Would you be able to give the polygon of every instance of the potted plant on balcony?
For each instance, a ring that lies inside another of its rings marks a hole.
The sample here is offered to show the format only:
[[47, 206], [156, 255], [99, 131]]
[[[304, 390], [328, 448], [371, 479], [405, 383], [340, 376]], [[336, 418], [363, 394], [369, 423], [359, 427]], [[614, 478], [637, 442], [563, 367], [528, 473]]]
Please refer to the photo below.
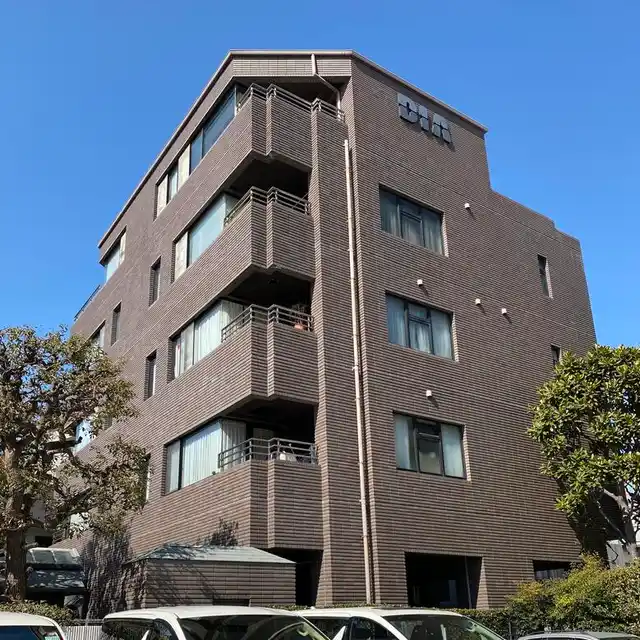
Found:
[[307, 330], [307, 324], [308, 306], [299, 302], [298, 304], [292, 305], [292, 313], [294, 325], [293, 325], [295, 329], [303, 330]]

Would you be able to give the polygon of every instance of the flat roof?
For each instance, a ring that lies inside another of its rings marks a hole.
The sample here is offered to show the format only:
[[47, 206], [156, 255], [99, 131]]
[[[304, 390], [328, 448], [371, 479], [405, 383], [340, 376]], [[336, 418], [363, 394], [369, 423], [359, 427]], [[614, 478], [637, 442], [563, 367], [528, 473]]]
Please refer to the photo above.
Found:
[[227, 54], [220, 65], [193, 104], [149, 168], [99, 241], [98, 245], [99, 249], [104, 243], [150, 176], [173, 143], [231, 60], [235, 57], [254, 56], [294, 57], [304, 55], [351, 57], [365, 64], [398, 82], [417, 94], [446, 109], [480, 129], [484, 132], [488, 131], [487, 127], [384, 68], [362, 55], [352, 50], [290, 50], [232, 49]]
[[296, 564], [292, 561], [287, 559], [257, 548], [248, 546], [231, 546], [227, 547], [207, 545], [173, 544], [166, 544], [133, 557], [129, 562], [144, 560], [203, 562], [236, 562], [245, 563]]

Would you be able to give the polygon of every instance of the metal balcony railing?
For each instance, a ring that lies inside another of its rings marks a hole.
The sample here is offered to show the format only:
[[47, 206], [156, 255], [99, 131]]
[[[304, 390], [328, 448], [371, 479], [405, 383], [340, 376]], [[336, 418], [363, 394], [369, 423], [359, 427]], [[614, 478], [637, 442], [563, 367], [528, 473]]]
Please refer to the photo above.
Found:
[[239, 330], [248, 324], [255, 322], [263, 324], [271, 324], [275, 323], [294, 327], [294, 328], [306, 331], [313, 331], [314, 323], [313, 317], [309, 314], [284, 307], [273, 305], [267, 308], [259, 305], [250, 305], [221, 330], [221, 341], [223, 342], [231, 337]]
[[238, 110], [253, 96], [266, 101], [269, 97], [277, 97], [307, 112], [317, 111], [321, 111], [340, 121], [344, 121], [344, 112], [333, 105], [323, 100], [317, 98], [311, 102], [307, 101], [293, 93], [273, 84], [270, 85], [266, 88], [258, 84], [253, 83], [246, 91], [238, 103]]
[[265, 205], [269, 203], [279, 203], [287, 207], [305, 214], [309, 214], [309, 204], [307, 200], [296, 196], [285, 191], [273, 187], [266, 191], [256, 187], [252, 187], [236, 204], [226, 215], [224, 221], [225, 226], [231, 222], [234, 218], [242, 212], [248, 203], [255, 202]]
[[252, 438], [219, 453], [218, 458], [218, 464], [220, 471], [227, 469], [250, 460], [278, 460], [303, 464], [317, 464], [317, 451], [314, 443], [277, 438], [269, 439]]
[[74, 322], [78, 319], [81, 314], [102, 288], [103, 284], [99, 284], [95, 289], [90, 295], [74, 317]]

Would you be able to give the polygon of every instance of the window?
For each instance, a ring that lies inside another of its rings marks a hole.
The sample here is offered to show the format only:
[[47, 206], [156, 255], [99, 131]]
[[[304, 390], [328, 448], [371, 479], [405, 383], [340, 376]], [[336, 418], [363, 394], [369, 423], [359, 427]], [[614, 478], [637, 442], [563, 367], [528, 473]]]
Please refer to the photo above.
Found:
[[246, 427], [244, 423], [228, 420], [215, 420], [182, 438], [170, 444], [166, 448], [165, 491], [168, 493], [197, 482], [219, 471], [218, 457], [221, 452], [241, 444], [246, 438]]
[[151, 305], [158, 299], [160, 291], [160, 279], [161, 259], [159, 258], [152, 266], [150, 270], [149, 300], [149, 306]]
[[[1, 631], [3, 640], [61, 640], [60, 632], [55, 627], [48, 625], [37, 626], [37, 617], [36, 622], [31, 624], [32, 626], [21, 625], [20, 623], [14, 625], [10, 624], [6, 624], [1, 627]], [[52, 573], [54, 576], [53, 571], [49, 572], [45, 570], [41, 570], [41, 574]], [[47, 579], [43, 577], [43, 581]]]
[[462, 428], [458, 426], [427, 421], [400, 414], [394, 414], [396, 442], [396, 464], [399, 469], [411, 470], [420, 472], [461, 478], [465, 477], [463, 458], [463, 439]]
[[183, 329], [173, 341], [174, 359], [174, 377], [177, 377], [219, 346], [221, 342], [222, 329], [244, 310], [243, 304], [225, 300], [221, 300], [212, 306], [193, 322]]
[[91, 424], [89, 420], [84, 420], [76, 426], [75, 435], [75, 444], [73, 448], [74, 453], [76, 453], [85, 447], [93, 438]]
[[151, 485], [152, 468], [151, 465], [150, 457], [146, 457], [146, 463], [144, 473], [144, 479], [143, 479], [145, 487], [145, 492], [144, 503], [149, 502]]
[[555, 345], [551, 345], [551, 349], [553, 366], [555, 367], [560, 361], [562, 354], [561, 349]]
[[235, 116], [237, 108], [237, 104], [243, 93], [239, 87], [234, 86], [223, 99], [214, 109], [211, 115], [197, 131], [191, 142], [183, 151], [179, 157], [170, 167], [167, 173], [157, 186], [157, 198], [155, 216], [159, 215], [169, 201], [173, 198], [189, 176], [196, 168], [204, 156], [217, 140]]
[[147, 355], [145, 366], [145, 376], [144, 399], [147, 399], [153, 395], [154, 395], [156, 388], [156, 377], [157, 361], [156, 352], [154, 352], [148, 356]]
[[541, 561], [533, 560], [533, 567], [535, 579], [537, 581], [553, 579], [561, 579], [566, 577], [570, 570], [571, 566], [569, 562], [547, 561]]
[[432, 119], [432, 128], [431, 130], [433, 135], [440, 138], [446, 142], [451, 143], [452, 141], [449, 122], [443, 117], [437, 114], [433, 114]]
[[396, 640], [394, 635], [380, 624], [370, 619], [364, 618], [352, 618], [349, 630], [349, 640]]
[[[248, 614], [228, 613], [221, 612], [207, 617], [189, 618], [180, 618], [178, 622], [187, 640], [239, 640], [243, 639], [262, 640], [299, 640], [303, 637], [307, 640], [327, 640], [318, 631], [301, 617], [275, 613], [266, 615], [259, 613]], [[242, 600], [236, 596], [235, 598], [223, 598], [227, 600]], [[213, 600], [218, 601], [217, 597]]]
[[349, 623], [349, 618], [332, 617], [307, 615], [304, 616], [311, 622], [330, 639], [334, 638], [342, 628], [346, 627]]
[[174, 278], [178, 278], [216, 239], [223, 229], [225, 217], [238, 202], [237, 198], [228, 194], [223, 194], [211, 203], [202, 213], [191, 227], [175, 242], [174, 257]]
[[452, 333], [452, 320], [450, 314], [431, 308], [416, 304], [388, 295], [387, 300], [387, 309], [389, 342], [448, 358], [453, 358]]
[[420, 206], [381, 189], [380, 194], [380, 200], [382, 223], [382, 229], [417, 245], [425, 247], [438, 254], [443, 254], [442, 217], [439, 213]]
[[121, 305], [119, 303], [113, 310], [112, 314], [111, 331], [111, 346], [118, 340], [119, 330], [119, 326], [121, 309]]
[[105, 268], [105, 281], [108, 281], [123, 261], [125, 257], [126, 237], [126, 231], [115, 244], [103, 261], [103, 265]]
[[539, 273], [542, 289], [544, 293], [547, 297], [551, 297], [551, 291], [549, 271], [547, 258], [538, 254], [538, 267]]
[[91, 336], [90, 341], [93, 345], [104, 349], [105, 343], [105, 324], [103, 323], [97, 331]]

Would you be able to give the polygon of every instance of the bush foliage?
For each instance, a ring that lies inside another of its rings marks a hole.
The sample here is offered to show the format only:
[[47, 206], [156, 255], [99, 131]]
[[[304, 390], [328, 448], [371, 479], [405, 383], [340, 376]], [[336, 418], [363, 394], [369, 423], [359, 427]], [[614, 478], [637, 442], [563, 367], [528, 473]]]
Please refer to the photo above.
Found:
[[61, 625], [65, 625], [74, 618], [70, 610], [44, 603], [27, 601], [19, 601], [21, 602], [0, 603], [0, 612], [24, 613], [43, 616], [52, 619]]
[[556, 631], [567, 630], [614, 631], [640, 633], [640, 559], [627, 567], [607, 569], [597, 557], [588, 556], [563, 579], [524, 583], [504, 608], [484, 610], [464, 610], [459, 612], [472, 618], [507, 638], [515, 638], [530, 633], [543, 631], [547, 628]]

